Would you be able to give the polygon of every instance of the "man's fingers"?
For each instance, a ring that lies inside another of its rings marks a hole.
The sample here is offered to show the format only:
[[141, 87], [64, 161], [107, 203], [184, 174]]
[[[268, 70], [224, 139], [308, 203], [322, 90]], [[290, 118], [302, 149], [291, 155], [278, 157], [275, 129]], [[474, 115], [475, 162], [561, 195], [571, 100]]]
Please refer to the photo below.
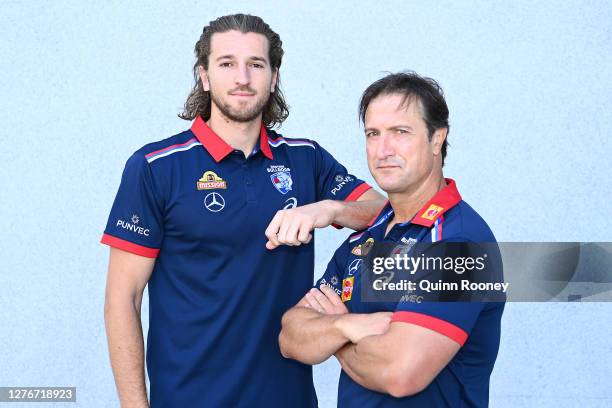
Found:
[[282, 221], [279, 225], [278, 234], [277, 233], [279, 243], [282, 244], [286, 244], [288, 243], [287, 234], [288, 236], [288, 231], [291, 226], [292, 220], [289, 216], [284, 216]]
[[320, 289], [323, 294], [327, 297], [330, 302], [338, 306], [343, 305], [344, 305], [341, 299], [337, 294], [332, 288], [328, 286], [323, 284], [324, 285], [320, 285]]
[[313, 207], [306, 211], [305, 208], [311, 206], [309, 205], [292, 209], [278, 211], [266, 229], [265, 234], [268, 239], [265, 247], [272, 250], [280, 245], [285, 245], [296, 246], [310, 243], [313, 237], [312, 232], [316, 225], [316, 217], [312, 215]]
[[327, 297], [327, 296], [322, 293], [322, 292], [315, 288], [313, 288], [310, 292], [318, 302], [323, 308], [326, 313], [333, 313], [334, 311], [334, 306]]
[[312, 237], [313, 236], [309, 233], [313, 230], [313, 225], [309, 222], [306, 221], [301, 223], [299, 230], [298, 236], [297, 238], [299, 242], [304, 244], [309, 243]]
[[285, 220], [288, 221], [288, 226], [285, 233], [284, 240], [285, 241], [281, 240], [281, 242], [284, 242], [289, 245], [300, 245], [300, 242], [298, 240], [298, 235], [300, 227], [300, 219], [289, 219], [291, 218]]
[[266, 248], [273, 249], [280, 245], [278, 238], [278, 234], [280, 226], [282, 222], [284, 214], [284, 210], [279, 210], [275, 215], [270, 223], [266, 229], [265, 234], [269, 241], [266, 244]]
[[305, 296], [307, 304], [308, 303], [315, 310], [321, 313], [325, 313], [323, 306], [319, 304], [318, 300], [315, 297], [312, 292], [308, 292]]

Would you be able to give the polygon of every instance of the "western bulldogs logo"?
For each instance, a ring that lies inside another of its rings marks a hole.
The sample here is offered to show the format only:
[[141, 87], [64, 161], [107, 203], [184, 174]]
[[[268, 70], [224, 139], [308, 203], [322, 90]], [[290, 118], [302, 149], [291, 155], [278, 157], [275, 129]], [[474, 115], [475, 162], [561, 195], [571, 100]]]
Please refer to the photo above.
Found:
[[292, 190], [292, 181], [290, 173], [287, 169], [286, 171], [282, 171], [276, 172], [270, 175], [271, 180], [274, 186], [280, 193], [285, 194]]

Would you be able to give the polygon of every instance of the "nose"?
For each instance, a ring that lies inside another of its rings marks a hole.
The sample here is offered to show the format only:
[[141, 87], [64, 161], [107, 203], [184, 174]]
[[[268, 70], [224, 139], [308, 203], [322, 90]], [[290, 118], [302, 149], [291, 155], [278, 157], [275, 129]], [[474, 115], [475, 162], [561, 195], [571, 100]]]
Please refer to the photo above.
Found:
[[240, 64], [238, 67], [236, 74], [235, 81], [237, 85], [244, 86], [248, 85], [250, 82], [250, 73], [247, 64]]
[[382, 160], [394, 155], [393, 143], [390, 136], [386, 133], [382, 133], [377, 139], [376, 154], [377, 158]]

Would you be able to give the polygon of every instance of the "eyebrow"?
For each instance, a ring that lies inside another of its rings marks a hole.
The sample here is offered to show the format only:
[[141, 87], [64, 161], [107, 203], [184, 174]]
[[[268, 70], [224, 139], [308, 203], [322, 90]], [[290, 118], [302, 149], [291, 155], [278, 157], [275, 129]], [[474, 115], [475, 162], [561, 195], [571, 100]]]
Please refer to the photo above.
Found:
[[399, 124], [401, 125], [396, 125], [389, 128], [391, 130], [397, 130], [401, 128], [411, 130], [409, 131], [414, 131], [413, 127], [412, 127], [408, 125]]
[[[256, 56], [252, 56], [248, 58], [253, 61], [258, 61], [263, 62], [267, 64], [268, 63], [267, 59], [262, 57]], [[220, 56], [214, 61], [219, 61], [225, 59], [230, 59], [235, 58], [235, 56], [231, 54], [227, 54], [225, 55]]]
[[[388, 130], [396, 130], [401, 128], [411, 130], [409, 131], [414, 131], [414, 128], [408, 125], [404, 125], [400, 124], [401, 125], [397, 125], [389, 127]], [[379, 130], [376, 128], [371, 128], [369, 127], [364, 129], [364, 132], [375, 131]]]

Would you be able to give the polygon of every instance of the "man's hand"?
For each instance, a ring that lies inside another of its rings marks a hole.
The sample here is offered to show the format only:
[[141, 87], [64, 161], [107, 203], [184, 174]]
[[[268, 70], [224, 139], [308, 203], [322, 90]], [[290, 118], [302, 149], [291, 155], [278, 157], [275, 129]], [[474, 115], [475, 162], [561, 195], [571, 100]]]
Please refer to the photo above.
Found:
[[311, 231], [315, 228], [323, 228], [331, 225], [336, 217], [339, 207], [338, 202], [331, 200], [325, 200], [314, 203], [289, 209], [279, 210], [274, 217], [266, 229], [265, 234], [268, 239], [265, 247], [270, 250], [274, 249], [280, 245], [284, 245], [296, 246], [309, 243], [312, 238]]
[[305, 306], [324, 314], [345, 314], [349, 311], [340, 298], [333, 289], [326, 285], [321, 285], [320, 290], [315, 288], [311, 289], [305, 296]]
[[392, 315], [392, 312], [376, 312], [378, 313], [362, 314], [346, 314], [336, 321], [336, 325], [345, 336], [353, 343], [357, 343], [367, 336], [378, 335], [385, 333], [389, 328]]

